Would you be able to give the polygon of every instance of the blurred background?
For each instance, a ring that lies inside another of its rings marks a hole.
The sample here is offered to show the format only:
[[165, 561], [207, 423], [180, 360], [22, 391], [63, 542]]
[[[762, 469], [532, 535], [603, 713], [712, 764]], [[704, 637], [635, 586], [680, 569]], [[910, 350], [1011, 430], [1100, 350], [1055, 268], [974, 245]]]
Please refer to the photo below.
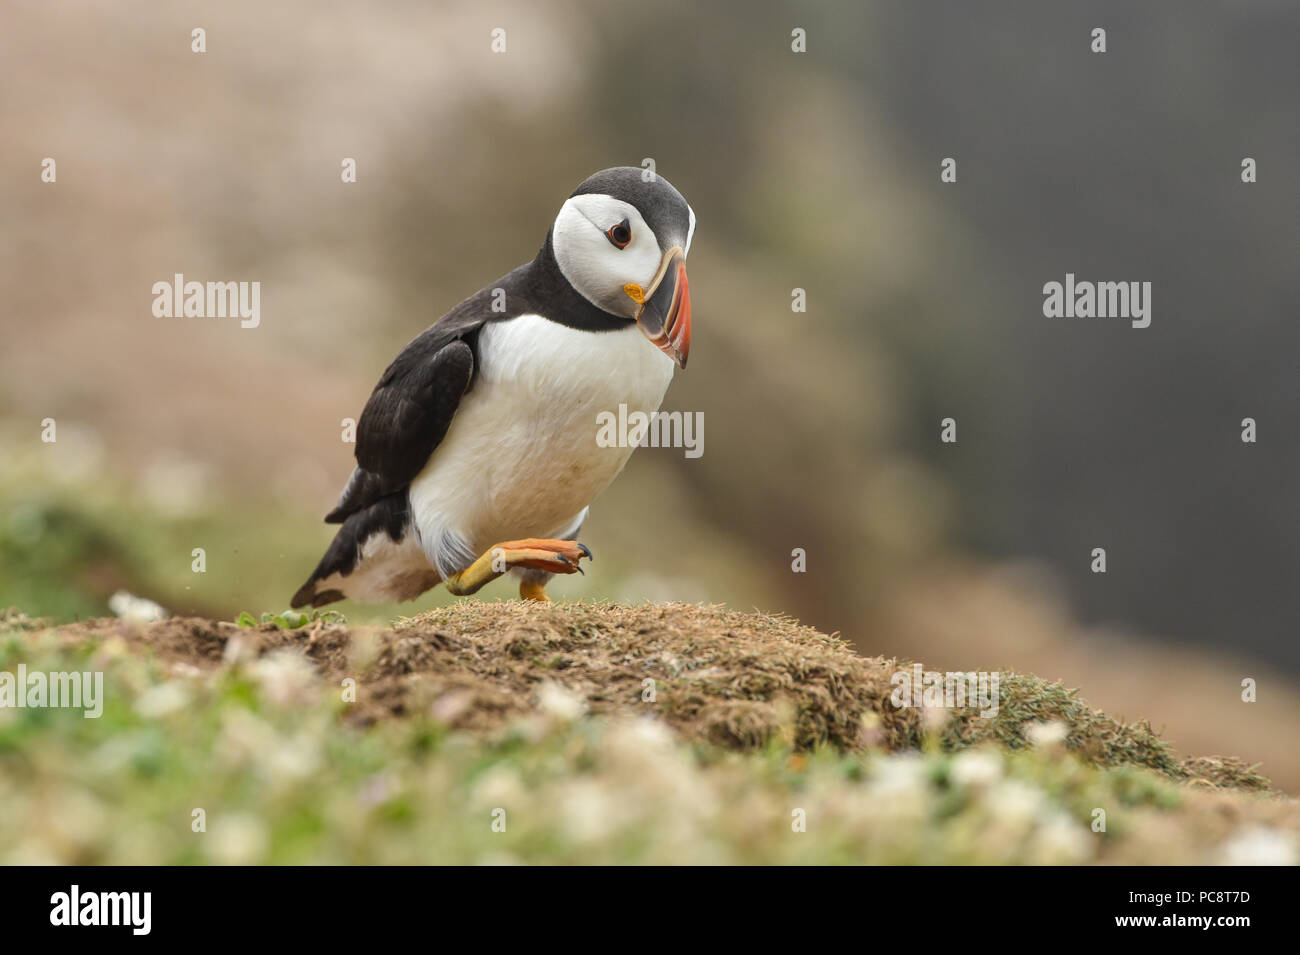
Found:
[[[1293, 2], [1096, 4], [1072, 13], [1038, 3], [718, 3], [391, 2], [358, 5], [175, 2], [129, 18], [111, 3], [5, 1], [0, 46], [0, 603], [61, 620], [108, 614], [107, 597], [122, 588], [179, 613], [222, 617], [284, 609], [333, 534], [321, 521], [350, 472], [353, 448], [339, 437], [398, 348], [460, 300], [535, 254], [561, 201], [593, 170], [651, 159], [691, 202], [700, 222], [690, 258], [695, 328], [690, 371], [678, 375], [664, 407], [705, 413], [704, 456], [644, 448], [593, 510], [583, 537], [601, 558], [587, 577], [555, 582], [558, 598], [678, 599], [785, 612], [850, 639], [865, 653], [914, 657], [935, 668], [1017, 669], [1064, 681], [1114, 716], [1148, 720], [1185, 753], [1240, 755], [1293, 793], [1300, 787], [1300, 527], [1297, 374], [1300, 10]], [[1083, 279], [1153, 282], [1153, 324], [1043, 318], [1041, 286], [1069, 272]], [[180, 272], [197, 281], [261, 281], [261, 323], [153, 317], [151, 286]], [[339, 606], [353, 622], [387, 620], [445, 602], [442, 590], [400, 607]], [[1242, 417], [1258, 420], [1258, 443], [1241, 443]], [[1108, 573], [1090, 572], [1092, 548], [1107, 548]], [[1244, 156], [1258, 160], [1259, 182], [1240, 182]], [[358, 182], [340, 182], [342, 158], [357, 159]], [[957, 159], [958, 182], [939, 182], [944, 157]], [[1258, 703], [1241, 703], [1242, 679], [1258, 681]], [[958, 442], [939, 442], [944, 417], [957, 420]], [[42, 158], [57, 160], [57, 183], [40, 181]], [[790, 51], [793, 28], [807, 30], [807, 54]], [[1089, 51], [1096, 26], [1107, 29], [1107, 53]], [[190, 52], [193, 28], [206, 29], [207, 53]], [[807, 313], [790, 311], [793, 288], [807, 290]], [[56, 419], [57, 442], [41, 442], [42, 419]], [[793, 549], [807, 550], [807, 572], [791, 572]], [[491, 52], [492, 29], [505, 29], [506, 53]], [[206, 573], [191, 571], [193, 548], [205, 548]], [[497, 582], [483, 596], [510, 599], [513, 586]]]

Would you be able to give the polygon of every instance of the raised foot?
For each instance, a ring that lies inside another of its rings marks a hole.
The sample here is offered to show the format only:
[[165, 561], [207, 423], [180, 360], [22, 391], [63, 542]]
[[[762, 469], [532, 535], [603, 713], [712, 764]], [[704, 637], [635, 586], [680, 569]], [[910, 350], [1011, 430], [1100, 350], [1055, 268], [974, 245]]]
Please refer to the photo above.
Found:
[[444, 584], [449, 592], [462, 596], [475, 593], [484, 585], [515, 567], [524, 567], [554, 574], [569, 574], [582, 571], [579, 562], [584, 557], [591, 559], [591, 551], [583, 544], [569, 540], [539, 539], [524, 539], [503, 542], [481, 555], [467, 568], [445, 579]]
[[524, 539], [513, 541], [503, 542], [489, 551], [494, 571], [503, 571], [509, 568], [521, 566], [556, 574], [583, 573], [579, 562], [584, 557], [592, 560], [592, 553], [584, 544], [569, 540], [541, 539]]

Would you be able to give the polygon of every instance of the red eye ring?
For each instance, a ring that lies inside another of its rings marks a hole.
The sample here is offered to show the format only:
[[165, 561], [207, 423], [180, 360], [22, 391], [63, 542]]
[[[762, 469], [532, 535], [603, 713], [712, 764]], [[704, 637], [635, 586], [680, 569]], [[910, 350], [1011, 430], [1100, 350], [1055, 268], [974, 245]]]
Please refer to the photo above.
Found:
[[632, 239], [629, 220], [625, 218], [622, 221], [614, 225], [605, 233], [611, 244], [620, 249], [626, 248]]

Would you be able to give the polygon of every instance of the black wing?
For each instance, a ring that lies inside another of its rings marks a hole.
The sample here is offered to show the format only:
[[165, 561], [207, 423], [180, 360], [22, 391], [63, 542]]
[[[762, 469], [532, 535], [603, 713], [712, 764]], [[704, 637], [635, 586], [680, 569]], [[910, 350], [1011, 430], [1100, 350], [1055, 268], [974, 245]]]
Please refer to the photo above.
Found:
[[462, 396], [472, 384], [475, 368], [474, 346], [485, 323], [506, 320], [524, 313], [560, 314], [571, 327], [593, 330], [610, 330], [625, 327], [629, 321], [600, 310], [581, 296], [566, 279], [555, 262], [550, 233], [538, 257], [471, 296], [411, 342], [402, 351], [385, 372], [366, 405], [358, 425], [356, 456], [358, 463], [335, 509], [324, 518], [329, 523], [341, 523], [350, 515], [406, 487], [416, 477], [447, 432]]
[[463, 336], [477, 332], [480, 323], [441, 321], [409, 343], [387, 369], [369, 399], [358, 424], [356, 452], [357, 465], [335, 508], [324, 518], [327, 523], [342, 523], [347, 517], [387, 495], [404, 489], [417, 475], [446, 434], [461, 399], [471, 385], [475, 364], [473, 349]]

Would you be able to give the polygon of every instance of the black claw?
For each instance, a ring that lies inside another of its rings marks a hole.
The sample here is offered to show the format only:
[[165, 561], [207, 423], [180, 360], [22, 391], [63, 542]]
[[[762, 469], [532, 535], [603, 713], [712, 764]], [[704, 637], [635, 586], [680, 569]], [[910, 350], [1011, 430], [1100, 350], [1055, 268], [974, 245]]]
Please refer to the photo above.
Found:
[[575, 542], [580, 549], [586, 556], [590, 560], [594, 560], [594, 557], [591, 551], [586, 545], [579, 542]]

